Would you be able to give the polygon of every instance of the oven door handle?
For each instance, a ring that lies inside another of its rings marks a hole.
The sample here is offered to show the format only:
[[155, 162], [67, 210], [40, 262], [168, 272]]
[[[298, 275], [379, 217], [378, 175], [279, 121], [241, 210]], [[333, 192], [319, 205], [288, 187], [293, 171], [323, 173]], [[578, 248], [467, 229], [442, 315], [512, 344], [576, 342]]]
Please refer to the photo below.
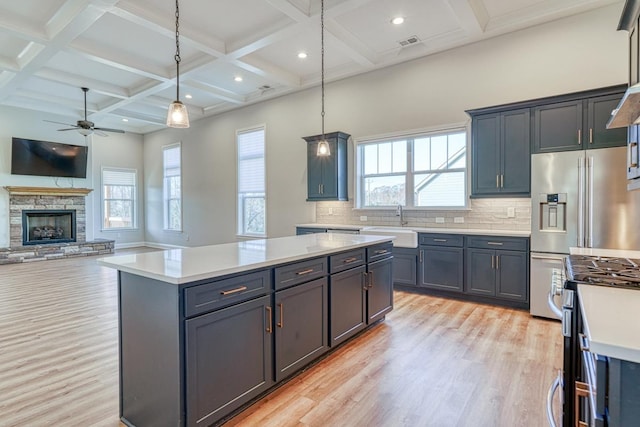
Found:
[[562, 371], [558, 371], [558, 375], [552, 384], [548, 391], [547, 396], [547, 403], [546, 407], [547, 413], [547, 417], [550, 427], [557, 427], [553, 412], [553, 400], [558, 389], [562, 386], [563, 380], [563, 375]]
[[[563, 312], [557, 306], [554, 301], [554, 297], [557, 293], [553, 291], [555, 290], [550, 290], [548, 293], [547, 303], [552, 312], [556, 315], [558, 319], [562, 319], [563, 317]], [[554, 287], [555, 289], [555, 284]]]

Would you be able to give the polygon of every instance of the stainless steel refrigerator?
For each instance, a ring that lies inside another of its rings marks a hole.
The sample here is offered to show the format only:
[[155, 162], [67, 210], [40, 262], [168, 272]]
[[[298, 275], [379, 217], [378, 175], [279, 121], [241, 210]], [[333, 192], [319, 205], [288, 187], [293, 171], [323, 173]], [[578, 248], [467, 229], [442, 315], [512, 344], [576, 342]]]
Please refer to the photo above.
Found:
[[569, 247], [624, 249], [640, 250], [640, 191], [627, 191], [626, 164], [626, 147], [611, 148], [538, 154], [532, 155], [531, 176], [531, 218], [530, 313], [537, 316], [557, 318], [548, 307], [547, 302], [552, 280], [557, 280], [563, 269], [562, 259], [569, 254]]

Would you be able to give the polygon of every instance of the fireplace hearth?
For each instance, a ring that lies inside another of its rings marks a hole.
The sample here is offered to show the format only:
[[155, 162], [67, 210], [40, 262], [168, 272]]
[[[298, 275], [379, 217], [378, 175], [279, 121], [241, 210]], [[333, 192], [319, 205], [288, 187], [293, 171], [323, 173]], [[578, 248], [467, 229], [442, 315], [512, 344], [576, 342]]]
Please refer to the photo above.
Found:
[[22, 210], [22, 229], [23, 245], [37, 245], [74, 242], [76, 241], [76, 210], [57, 210], [47, 209], [45, 210]]

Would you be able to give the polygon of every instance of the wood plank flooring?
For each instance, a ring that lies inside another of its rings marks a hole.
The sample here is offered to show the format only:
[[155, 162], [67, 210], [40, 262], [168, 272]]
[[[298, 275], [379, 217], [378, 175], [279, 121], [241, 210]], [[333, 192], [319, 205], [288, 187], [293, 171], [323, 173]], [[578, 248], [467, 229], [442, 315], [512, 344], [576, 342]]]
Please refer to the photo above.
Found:
[[[545, 392], [561, 366], [561, 336], [559, 323], [533, 318], [527, 312], [401, 292], [395, 292], [395, 309], [385, 321], [346, 345], [228, 422], [227, 426], [509, 426], [545, 426]], [[125, 427], [118, 419], [118, 373], [116, 271], [96, 265], [92, 256], [19, 265], [0, 266], [0, 426], [82, 426]]]

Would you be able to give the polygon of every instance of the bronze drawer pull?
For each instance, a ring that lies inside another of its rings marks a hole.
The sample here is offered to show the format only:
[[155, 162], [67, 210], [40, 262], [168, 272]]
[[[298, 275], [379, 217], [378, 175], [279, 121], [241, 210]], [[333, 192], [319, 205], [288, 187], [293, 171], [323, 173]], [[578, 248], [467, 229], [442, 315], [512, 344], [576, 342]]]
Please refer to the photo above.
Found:
[[373, 252], [378, 255], [384, 254], [388, 252], [385, 248], [384, 250], [377, 250]]
[[246, 286], [242, 286], [237, 288], [229, 290], [221, 291], [220, 294], [224, 296], [233, 294], [247, 290], [247, 288]]
[[308, 274], [313, 272], [314, 270], [312, 267], [311, 269], [303, 270], [296, 273], [298, 275], [303, 275]]
[[280, 319], [278, 323], [277, 324], [278, 327], [283, 328], [283, 303], [279, 303], [278, 305], [280, 309]]
[[443, 239], [435, 238], [432, 240], [435, 242], [447, 242], [447, 239]]
[[345, 259], [344, 258], [343, 263], [351, 263], [356, 261], [359, 259], [356, 257], [353, 257]]
[[268, 316], [266, 332], [268, 333], [272, 333], [272, 326], [271, 328], [272, 322], [272, 308], [269, 306], [267, 306], [266, 309]]

